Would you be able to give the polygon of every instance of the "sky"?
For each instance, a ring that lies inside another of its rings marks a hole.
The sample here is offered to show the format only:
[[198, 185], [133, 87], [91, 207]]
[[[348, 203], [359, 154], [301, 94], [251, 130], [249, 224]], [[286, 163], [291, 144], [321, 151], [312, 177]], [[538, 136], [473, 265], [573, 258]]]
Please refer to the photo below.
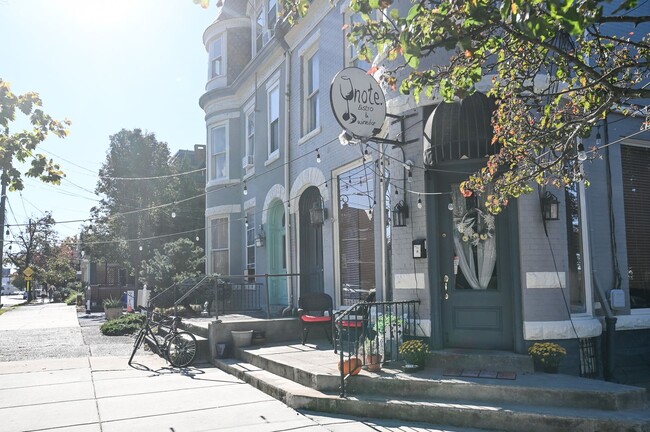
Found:
[[66, 177], [60, 186], [44, 184], [36, 179], [26, 178], [23, 192], [8, 192], [7, 221], [11, 233], [17, 233], [17, 226], [51, 211], [56, 222], [60, 238], [77, 235], [83, 222], [64, 222], [90, 218], [90, 209], [101, 198], [93, 193], [98, 181], [97, 172], [106, 158], [110, 136], [124, 129], [141, 129], [155, 134], [158, 140], [168, 143], [172, 155], [179, 149], [193, 149], [195, 144], [206, 144], [204, 114], [197, 102], [206, 88], [208, 57], [202, 41], [203, 31], [216, 19], [217, 9], [214, 0], [206, 10], [187, 0], [0, 0], [0, 78], [10, 84], [15, 95], [33, 91], [40, 94], [45, 112], [58, 120], [71, 119], [70, 135], [64, 139], [50, 137], [37, 149], [61, 165]]

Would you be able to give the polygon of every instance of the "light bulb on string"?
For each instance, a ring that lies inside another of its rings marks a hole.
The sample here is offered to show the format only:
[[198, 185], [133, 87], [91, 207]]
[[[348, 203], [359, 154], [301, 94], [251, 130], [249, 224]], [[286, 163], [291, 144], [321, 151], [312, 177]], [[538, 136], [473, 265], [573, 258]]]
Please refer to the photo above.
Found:
[[248, 224], [248, 219], [249, 218], [245, 217], [245, 226], [248, 227], [249, 223]]
[[317, 152], [316, 161], [317, 163], [321, 163], [321, 156], [319, 152], [319, 150], [317, 147]]
[[142, 245], [139, 246], [139, 251], [142, 251], [143, 249]]
[[413, 181], [413, 174], [411, 169], [408, 170], [408, 174], [407, 181], [410, 183], [414, 182]]
[[581, 139], [579, 138], [577, 149], [577, 159], [580, 161], [584, 161], [588, 158], [587, 157], [585, 150], [584, 145]]
[[453, 211], [454, 209], [454, 204], [450, 202], [447, 207], [449, 211]]
[[196, 239], [197, 243], [200, 239], [198, 235], [197, 235], [195, 239]]
[[244, 195], [246, 196], [248, 193], [246, 181], [245, 183], [244, 181], [243, 194]]
[[602, 142], [601, 137], [600, 130], [600, 126], [598, 126], [598, 130], [596, 136], [596, 146], [599, 147], [600, 147]]
[[399, 195], [399, 191], [397, 187], [394, 185], [393, 186], [395, 190], [395, 195]]
[[418, 196], [417, 206], [420, 210], [423, 206], [423, 204], [419, 193]]

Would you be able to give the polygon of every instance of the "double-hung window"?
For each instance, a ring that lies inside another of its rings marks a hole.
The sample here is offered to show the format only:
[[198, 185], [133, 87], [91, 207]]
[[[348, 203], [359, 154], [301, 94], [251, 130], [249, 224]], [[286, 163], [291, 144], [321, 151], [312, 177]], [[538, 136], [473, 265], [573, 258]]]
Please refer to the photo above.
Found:
[[320, 115], [319, 108], [319, 56], [317, 51], [313, 51], [303, 57], [304, 61], [303, 67], [304, 73], [303, 77], [304, 105], [304, 124], [303, 135], [308, 133], [318, 128]]
[[219, 77], [223, 75], [223, 67], [222, 44], [222, 37], [220, 37], [213, 42], [210, 49], [210, 62], [211, 78]]
[[268, 118], [269, 126], [268, 124], [269, 142], [268, 147], [269, 157], [274, 156], [279, 150], [279, 143], [280, 137], [279, 133], [280, 113], [280, 106], [279, 85], [275, 85], [268, 90]]
[[223, 124], [222, 126], [218, 126], [211, 129], [211, 136], [210, 159], [211, 163], [210, 170], [211, 180], [218, 180], [227, 178], [228, 174], [227, 167], [227, 147], [226, 128]]
[[246, 268], [254, 274], [255, 272], [255, 215], [254, 208], [246, 210], [246, 219], [247, 223], [246, 228]]
[[210, 244], [211, 248], [211, 268], [212, 274], [229, 274], [229, 237], [228, 233], [229, 229], [229, 217], [220, 217], [211, 220], [211, 240]]
[[255, 137], [255, 112], [253, 108], [246, 113], [246, 150], [245, 159], [243, 164], [244, 168], [250, 168], [254, 163]]

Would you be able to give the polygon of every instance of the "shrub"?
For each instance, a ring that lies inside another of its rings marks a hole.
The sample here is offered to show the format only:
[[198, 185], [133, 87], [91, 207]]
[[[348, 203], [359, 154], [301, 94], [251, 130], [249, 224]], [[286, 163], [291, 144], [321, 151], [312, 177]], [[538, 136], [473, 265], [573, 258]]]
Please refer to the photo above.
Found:
[[127, 314], [113, 320], [108, 321], [101, 325], [100, 330], [103, 335], [112, 336], [131, 334], [139, 330], [144, 322], [146, 317], [140, 314]]
[[119, 299], [109, 298], [110, 299], [105, 299], [103, 302], [104, 307], [107, 308], [118, 308], [122, 307], [122, 303]]
[[74, 292], [74, 291], [70, 293], [65, 300], [66, 305], [76, 305], [77, 297], [77, 292]]

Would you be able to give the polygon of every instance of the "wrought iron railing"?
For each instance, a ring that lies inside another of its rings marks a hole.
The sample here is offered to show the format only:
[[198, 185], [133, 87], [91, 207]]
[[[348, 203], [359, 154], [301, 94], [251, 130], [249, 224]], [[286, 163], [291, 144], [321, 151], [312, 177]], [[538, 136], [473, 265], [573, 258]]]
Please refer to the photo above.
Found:
[[337, 314], [334, 324], [335, 330], [335, 352], [339, 352], [340, 360], [339, 366], [340, 372], [340, 397], [346, 397], [346, 382], [349, 377], [355, 374], [364, 362], [368, 366], [375, 364], [386, 364], [392, 362], [400, 361], [399, 346], [403, 341], [412, 338], [425, 336], [418, 329], [417, 307], [420, 303], [419, 299], [410, 301], [368, 302], [356, 303], [346, 310]]

